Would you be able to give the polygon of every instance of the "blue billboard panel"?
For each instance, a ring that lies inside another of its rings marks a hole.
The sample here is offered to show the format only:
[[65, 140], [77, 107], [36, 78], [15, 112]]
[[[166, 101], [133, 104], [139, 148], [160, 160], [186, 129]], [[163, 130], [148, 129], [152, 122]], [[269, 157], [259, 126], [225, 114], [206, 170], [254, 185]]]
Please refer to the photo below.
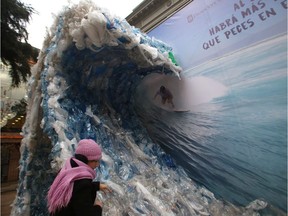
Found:
[[[186, 136], [176, 141], [175, 146], [167, 148], [188, 171], [191, 177], [204, 185], [215, 194], [223, 198], [238, 204], [245, 205], [255, 199], [263, 199], [287, 213], [287, 0], [195, 0], [147, 34], [172, 46], [175, 60], [183, 69], [180, 80], [175, 79], [170, 82], [166, 81], [163, 75], [155, 81], [157, 87], [164, 84], [170, 89], [174, 96], [175, 105], [191, 111], [180, 118], [177, 114], [177, 125], [175, 131], [179, 131]], [[180, 146], [184, 146], [178, 152], [174, 153]], [[169, 134], [163, 143], [171, 138]], [[169, 116], [170, 123], [173, 117]], [[185, 140], [182, 145], [180, 140]]]
[[267, 1], [261, 0], [256, 1], [252, 0], [194, 0], [194, 1], [168, 19], [156, 28], [150, 31], [148, 35], [153, 36], [158, 39], [162, 40], [172, 46], [174, 50], [174, 55], [177, 61], [181, 66], [185, 70], [211, 59], [219, 57], [226, 54], [266, 39], [287, 32], [287, 0], [271, 0]]

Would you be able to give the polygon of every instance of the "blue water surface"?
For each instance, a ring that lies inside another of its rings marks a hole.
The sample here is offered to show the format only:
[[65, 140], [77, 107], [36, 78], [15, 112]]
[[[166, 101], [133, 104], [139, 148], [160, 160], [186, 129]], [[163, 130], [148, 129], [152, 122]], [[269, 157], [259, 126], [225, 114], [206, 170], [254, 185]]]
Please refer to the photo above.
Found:
[[177, 162], [185, 168], [191, 178], [204, 185], [218, 196], [240, 205], [245, 205], [255, 199], [263, 199], [280, 209], [287, 212], [287, 77], [286, 73], [287, 67], [286, 53], [287, 49], [286, 34], [260, 43], [204, 64], [185, 72], [185, 77], [190, 78], [201, 76], [212, 78], [224, 84], [228, 88], [227, 95], [215, 98], [208, 103], [198, 105], [195, 112], [191, 106], [191, 111], [187, 113], [176, 113], [167, 111], [148, 103], [144, 107], [138, 107], [139, 113], [153, 140], [160, 144]]

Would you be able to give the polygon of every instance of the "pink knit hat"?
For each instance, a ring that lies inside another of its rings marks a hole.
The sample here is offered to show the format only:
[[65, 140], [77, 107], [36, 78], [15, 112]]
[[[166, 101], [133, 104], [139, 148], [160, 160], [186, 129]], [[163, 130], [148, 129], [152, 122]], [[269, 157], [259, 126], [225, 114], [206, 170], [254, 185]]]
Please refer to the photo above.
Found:
[[94, 140], [90, 139], [83, 139], [79, 141], [78, 146], [75, 152], [75, 154], [80, 154], [86, 156], [89, 161], [92, 160], [100, 160], [102, 157], [102, 152], [100, 147]]

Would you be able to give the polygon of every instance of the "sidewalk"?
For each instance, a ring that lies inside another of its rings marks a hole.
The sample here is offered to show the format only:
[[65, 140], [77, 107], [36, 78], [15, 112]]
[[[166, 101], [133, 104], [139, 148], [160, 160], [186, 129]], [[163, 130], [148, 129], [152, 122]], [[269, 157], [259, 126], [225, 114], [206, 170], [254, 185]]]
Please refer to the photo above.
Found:
[[9, 182], [7, 183], [1, 183], [1, 216], [10, 216], [11, 210], [11, 205], [13, 202], [15, 198], [16, 194], [16, 190], [18, 182]]

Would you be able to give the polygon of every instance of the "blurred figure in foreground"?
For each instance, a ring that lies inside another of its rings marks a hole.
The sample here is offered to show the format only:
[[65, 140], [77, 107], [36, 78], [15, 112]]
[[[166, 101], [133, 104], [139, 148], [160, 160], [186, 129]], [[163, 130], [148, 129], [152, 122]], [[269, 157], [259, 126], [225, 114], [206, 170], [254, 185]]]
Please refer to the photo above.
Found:
[[81, 215], [90, 216], [102, 216], [102, 202], [96, 200], [96, 192], [100, 190], [105, 192], [107, 191], [112, 192], [106, 185], [99, 182], [93, 182], [93, 180], [96, 176], [96, 173], [94, 169], [100, 165], [100, 161], [102, 157], [102, 152], [100, 147], [96, 142], [91, 139], [84, 139], [79, 141], [78, 146], [75, 152], [75, 156], [67, 160], [63, 168], [61, 169], [50, 188], [48, 194], [48, 209], [51, 216], [83, 216]]

